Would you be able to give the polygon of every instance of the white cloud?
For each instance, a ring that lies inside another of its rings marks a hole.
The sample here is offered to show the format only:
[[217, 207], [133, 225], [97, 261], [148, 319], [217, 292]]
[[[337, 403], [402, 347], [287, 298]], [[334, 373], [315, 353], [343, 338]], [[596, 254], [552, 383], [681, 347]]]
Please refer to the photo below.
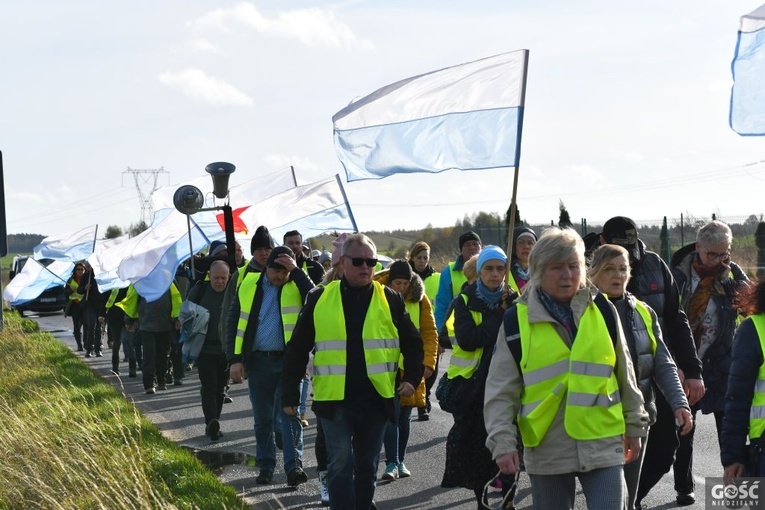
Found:
[[221, 49], [212, 43], [208, 40], [204, 38], [199, 38], [188, 41], [187, 46], [192, 50], [198, 52], [216, 54], [223, 53]]
[[179, 90], [187, 97], [195, 101], [215, 105], [228, 105], [252, 107], [253, 99], [233, 86], [217, 78], [209, 76], [201, 70], [195, 69], [187, 69], [176, 73], [168, 72], [160, 74], [158, 78], [163, 85]]
[[237, 25], [242, 25], [266, 36], [293, 38], [308, 46], [316, 46], [370, 48], [372, 43], [358, 38], [346, 24], [337, 18], [331, 10], [316, 8], [288, 10], [276, 12], [272, 17], [268, 17], [257, 10], [253, 4], [244, 2], [227, 9], [219, 9], [209, 12], [189, 24], [195, 27], [203, 27], [212, 26], [229, 33]]

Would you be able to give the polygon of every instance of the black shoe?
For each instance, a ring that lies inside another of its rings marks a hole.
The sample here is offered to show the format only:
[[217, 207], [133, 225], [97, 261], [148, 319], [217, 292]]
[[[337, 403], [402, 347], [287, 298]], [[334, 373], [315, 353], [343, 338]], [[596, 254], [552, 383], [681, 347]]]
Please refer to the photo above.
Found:
[[173, 383], [174, 386], [179, 386], [183, 385], [183, 381], [180, 379], [175, 379]]
[[377, 510], [376, 504], [375, 504], [374, 500], [373, 500], [370, 506], [370, 510]]
[[261, 470], [259, 474], [257, 475], [256, 479], [256, 483], [261, 484], [271, 484], [273, 479], [273, 471], [269, 470]]
[[287, 475], [287, 485], [290, 487], [296, 487], [303, 483], [307, 482], [308, 478], [306, 473], [299, 467], [297, 467]]
[[77, 351], [83, 351], [83, 347], [81, 343], [77, 343]]
[[212, 419], [206, 427], [206, 435], [213, 441], [217, 441], [222, 435], [220, 432], [220, 422], [216, 419]]
[[163, 391], [167, 390], [167, 388], [166, 384], [162, 383], [157, 385], [157, 390]]
[[135, 370], [130, 370], [128, 376], [128, 377], [133, 378], [137, 377], [137, 374]]
[[156, 389], [154, 387], [150, 387], [146, 389], [146, 394], [154, 394], [156, 393]]
[[233, 402], [233, 399], [227, 395], [225, 395], [223, 401], [224, 404], [229, 404]]
[[418, 407], [418, 421], [428, 421], [429, 419], [429, 414], [426, 407]]
[[695, 495], [692, 491], [691, 493], [682, 494], [678, 494], [676, 498], [676, 503], [680, 506], [689, 506], [694, 504], [696, 500], [695, 499]]
[[276, 431], [275, 436], [275, 442], [276, 446], [279, 450], [283, 450], [283, 438], [281, 433]]
[[95, 356], [98, 357], [103, 357], [102, 351], [101, 350], [97, 350], [95, 353]]
[[113, 368], [111, 371], [112, 374], [119, 376], [120, 374], [120, 372], [118, 368]]
[[86, 358], [90, 358], [94, 356], [93, 355], [91, 351], [89, 350], [87, 350], [85, 356]]

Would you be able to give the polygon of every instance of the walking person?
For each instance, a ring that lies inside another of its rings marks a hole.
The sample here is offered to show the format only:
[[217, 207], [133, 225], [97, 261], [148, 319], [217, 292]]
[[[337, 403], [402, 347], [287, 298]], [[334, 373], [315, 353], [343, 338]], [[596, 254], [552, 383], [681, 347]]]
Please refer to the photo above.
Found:
[[[405, 261], [395, 261], [384, 271], [376, 274], [375, 280], [399, 293], [404, 299], [406, 308], [413, 323], [420, 333], [422, 339], [424, 356], [423, 360], [424, 376], [412, 397], [402, 397], [396, 400], [398, 411], [398, 424], [388, 422], [385, 433], [384, 444], [386, 459], [386, 467], [381, 479], [388, 480], [409, 477], [411, 473], [404, 462], [410, 435], [410, 424], [411, 414], [414, 407], [424, 407], [426, 402], [426, 379], [434, 373], [438, 352], [438, 339], [431, 305], [425, 292], [425, 286], [419, 276], [413, 272], [411, 266]], [[400, 370], [399, 377], [403, 380], [404, 373]]]
[[[304, 375], [310, 352], [315, 348], [314, 365], [314, 397], [313, 410], [323, 426], [327, 446], [330, 507], [334, 510], [369, 510], [373, 503], [376, 483], [376, 471], [386, 425], [389, 420], [395, 421], [394, 396], [411, 397], [422, 378], [422, 341], [406, 310], [402, 296], [373, 280], [374, 268], [378, 263], [375, 244], [364, 234], [354, 234], [347, 237], [342, 247], [343, 277], [310, 293], [286, 352], [282, 385], [284, 412], [295, 415], [299, 404], [298, 384]], [[396, 385], [399, 355], [403, 355], [404, 379]]]
[[[592, 255], [588, 276], [593, 284], [612, 302], [617, 310], [630, 354], [638, 386], [642, 394], [650, 426], [656, 421], [656, 411], [654, 387], [658, 388], [665, 397], [673, 411], [680, 436], [684, 436], [692, 430], [693, 420], [690, 409], [677, 373], [677, 368], [663, 340], [655, 312], [626, 290], [630, 275], [629, 257], [627, 252], [622, 246], [605, 244], [596, 249]], [[636, 495], [642, 463], [645, 453], [645, 445], [643, 442], [637, 461], [625, 464], [624, 472], [628, 493], [628, 509], [635, 509]]]
[[622, 466], [637, 459], [642, 438], [646, 436], [648, 419], [636, 381], [629, 353], [615, 308], [595, 287], [587, 284], [585, 276], [584, 242], [572, 228], [549, 228], [542, 234], [530, 255], [529, 280], [519, 300], [504, 316], [486, 382], [483, 414], [488, 435], [486, 444], [502, 473], [511, 476], [520, 470], [516, 422], [523, 439], [525, 468], [530, 477], [534, 507], [542, 509], [574, 509], [577, 478], [581, 484], [589, 509], [613, 510], [626, 508], [627, 495]]
[[84, 346], [86, 352], [85, 357], [89, 358], [93, 356], [102, 357], [102, 340], [101, 335], [102, 331], [101, 324], [99, 317], [105, 299], [103, 294], [99, 290], [93, 273], [93, 269], [87, 261], [84, 262], [85, 269], [76, 292], [82, 296], [80, 305], [82, 317]]
[[[230, 378], [235, 384], [242, 383], [246, 371], [250, 400], [252, 404], [256, 442], [256, 459], [259, 471], [255, 481], [260, 484], [272, 484], [276, 463], [275, 428], [279, 425], [275, 418], [276, 413], [281, 417], [281, 435], [283, 443], [284, 465], [288, 486], [295, 487], [307, 481], [307, 476], [302, 467], [302, 426], [297, 416], [282, 413], [282, 388], [279, 383], [284, 369], [284, 350], [293, 339], [294, 328], [305, 298], [314, 286], [306, 273], [297, 267], [292, 250], [284, 245], [273, 249], [266, 262], [264, 272], [252, 272], [244, 278], [228, 313], [226, 352], [230, 367]], [[296, 380], [293, 391], [298, 392], [300, 380]], [[301, 377], [305, 375], [305, 367]]]
[[104, 308], [99, 316], [99, 323], [104, 317], [107, 329], [108, 346], [112, 351], [112, 373], [116, 375], [120, 375], [120, 348], [122, 344], [123, 333], [125, 325], [125, 314], [123, 309], [115, 305], [126, 297], [127, 293], [127, 287], [119, 289], [112, 289], [104, 305]]
[[[731, 361], [731, 350], [739, 313], [733, 303], [736, 294], [749, 280], [742, 270], [731, 258], [732, 233], [729, 226], [719, 221], [711, 221], [698, 230], [696, 242], [685, 246], [673, 254], [672, 269], [680, 294], [680, 303], [689, 320], [697, 355], [702, 361], [702, 374], [706, 389], [703, 398], [691, 408], [694, 418], [699, 409], [704, 414], [714, 414], [719, 443], [720, 438], [727, 386]], [[695, 502], [693, 467], [693, 444], [695, 426], [687, 436], [681, 437], [673, 468], [678, 505], [688, 505]]]
[[78, 292], [82, 277], [85, 271], [85, 264], [79, 261], [75, 266], [72, 274], [68, 280], [64, 290], [69, 299], [67, 310], [72, 319], [73, 329], [73, 333], [76, 343], [78, 351], [83, 351], [82, 334], [82, 314], [81, 299], [85, 296]]

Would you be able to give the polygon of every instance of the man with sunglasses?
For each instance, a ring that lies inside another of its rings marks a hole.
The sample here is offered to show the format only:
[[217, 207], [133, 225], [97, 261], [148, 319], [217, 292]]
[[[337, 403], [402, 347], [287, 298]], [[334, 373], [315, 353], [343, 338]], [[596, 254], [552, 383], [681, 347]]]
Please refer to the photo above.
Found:
[[[637, 227], [632, 219], [622, 216], [610, 218], [604, 225], [600, 238], [600, 244], [617, 244], [628, 250], [632, 277], [626, 289], [637, 298], [647, 303], [657, 314], [663, 338], [676, 362], [679, 376], [690, 405], [699, 401], [704, 393], [704, 385], [701, 374], [701, 362], [697, 355], [687, 317], [679, 305], [679, 297], [677, 285], [668, 266], [659, 255], [646, 249], [645, 244], [639, 238]], [[650, 429], [637, 494], [636, 508], [641, 508], [641, 501], [671, 468], [679, 442], [673, 411], [661, 392], [655, 389], [657, 413], [657, 420]]]
[[[355, 234], [347, 237], [342, 246], [343, 277], [311, 292], [301, 313], [286, 352], [282, 384], [284, 412], [289, 415], [296, 415], [300, 401], [298, 383], [304, 376], [310, 352], [315, 348], [313, 381], [314, 391], [313, 411], [319, 419], [324, 430], [328, 460], [328, 485], [331, 509], [370, 509], [373, 503], [377, 467], [387, 421], [395, 422], [395, 396], [411, 396], [423, 375], [423, 350], [422, 341], [406, 310], [402, 296], [372, 279], [377, 261], [375, 244], [364, 234]], [[399, 356], [403, 355], [404, 374], [402, 382], [397, 380]]]
[[[692, 408], [695, 424], [695, 414], [700, 409], [703, 414], [714, 414], [719, 441], [721, 431], [726, 392], [731, 360], [731, 348], [737, 321], [737, 311], [733, 305], [733, 299], [736, 293], [748, 280], [742, 269], [730, 259], [732, 236], [731, 229], [724, 223], [716, 220], [708, 223], [698, 230], [696, 242], [685, 246], [672, 255], [671, 267], [680, 292], [680, 303], [688, 318], [697, 352], [703, 364], [702, 372], [706, 390], [704, 397]], [[681, 437], [674, 465], [674, 478], [678, 504], [692, 504], [695, 500], [692, 466], [694, 426], [690, 433]]]

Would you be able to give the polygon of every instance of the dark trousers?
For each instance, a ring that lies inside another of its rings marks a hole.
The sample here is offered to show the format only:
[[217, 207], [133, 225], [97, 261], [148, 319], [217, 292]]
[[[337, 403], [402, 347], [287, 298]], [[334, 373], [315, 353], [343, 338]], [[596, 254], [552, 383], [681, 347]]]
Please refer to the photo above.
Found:
[[160, 386], [165, 386], [164, 376], [167, 369], [167, 363], [168, 353], [170, 346], [170, 340], [171, 330], [157, 332], [141, 331], [140, 335], [143, 347], [143, 354], [142, 377], [145, 390], [153, 387], [156, 379]]
[[122, 337], [124, 328], [124, 316], [112, 314], [107, 316], [107, 333], [109, 342], [112, 346], [112, 369], [116, 371], [119, 369], [120, 361], [120, 349], [122, 341]]
[[172, 376], [175, 381], [178, 381], [184, 378], [185, 374], [185, 367], [182, 361], [182, 345], [180, 342], [180, 333], [176, 330], [171, 330], [170, 343], [170, 355], [169, 360], [172, 371]]
[[317, 432], [315, 442], [315, 453], [317, 464], [317, 472], [327, 471], [327, 458], [326, 441], [321, 420], [317, 418]]
[[[696, 415], [699, 409], [698, 405], [692, 408], [693, 422], [693, 426], [690, 432], [684, 436], [679, 436], [679, 446], [676, 453], [676, 458], [673, 465], [674, 477], [674, 486], [677, 493], [682, 494], [688, 494], [693, 492], [695, 487], [692, 471], [693, 463], [693, 442], [696, 426]], [[723, 412], [714, 412], [718, 442], [720, 446], [720, 437], [722, 426]]]
[[91, 352], [101, 351], [102, 347], [101, 336], [101, 326], [98, 320], [98, 314], [99, 310], [93, 306], [85, 306], [82, 310], [83, 338], [86, 351], [93, 351]]
[[229, 376], [227, 359], [223, 353], [217, 354], [201, 353], [197, 360], [197, 367], [199, 380], [201, 385], [200, 390], [202, 408], [206, 426], [211, 420], [220, 418], [223, 405], [223, 401], [225, 393], [225, 389]]
[[674, 415], [669, 405], [660, 391], [654, 387], [655, 399], [657, 410], [657, 419], [655, 424], [650, 427], [646, 450], [637, 491], [637, 503], [642, 500], [667, 472], [671, 469], [679, 443]]
[[80, 303], [72, 303], [69, 312], [71, 316], [73, 325], [73, 333], [78, 349], [82, 347], [82, 311]]

